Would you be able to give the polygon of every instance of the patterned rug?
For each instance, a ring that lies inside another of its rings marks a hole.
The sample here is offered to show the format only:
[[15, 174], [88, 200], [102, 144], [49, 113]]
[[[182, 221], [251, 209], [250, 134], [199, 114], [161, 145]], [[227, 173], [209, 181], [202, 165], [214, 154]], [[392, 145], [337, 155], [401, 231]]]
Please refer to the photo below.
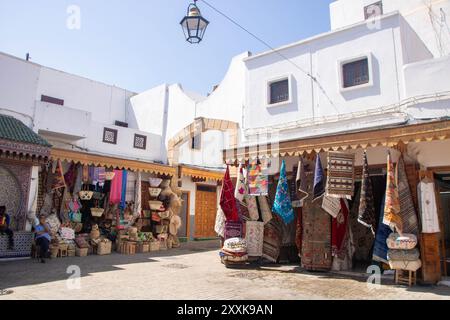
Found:
[[413, 199], [408, 182], [404, 162], [400, 157], [398, 165], [398, 189], [400, 205], [400, 215], [402, 222], [402, 233], [409, 233], [417, 235], [419, 233], [418, 220], [416, 211], [414, 205]]
[[350, 154], [338, 152], [328, 152], [328, 174], [326, 186], [326, 195], [332, 197], [345, 198], [351, 200], [354, 194], [354, 170], [355, 156], [354, 154]]
[[261, 257], [263, 254], [264, 230], [264, 223], [256, 221], [247, 221], [246, 224], [246, 237], [245, 237], [247, 244], [247, 252], [249, 256], [254, 257]]
[[273, 219], [265, 225], [264, 232], [263, 253], [262, 257], [266, 259], [271, 262], [276, 263], [279, 257], [281, 245], [281, 229], [280, 224], [277, 219]]

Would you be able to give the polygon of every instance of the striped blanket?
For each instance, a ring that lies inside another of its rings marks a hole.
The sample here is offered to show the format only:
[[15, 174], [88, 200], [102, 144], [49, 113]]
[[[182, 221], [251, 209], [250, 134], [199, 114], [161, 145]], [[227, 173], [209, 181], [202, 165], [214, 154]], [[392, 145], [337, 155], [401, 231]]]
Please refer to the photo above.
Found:
[[354, 194], [354, 171], [355, 155], [339, 152], [328, 152], [328, 176], [326, 186], [326, 195], [330, 197], [343, 198], [351, 200]]

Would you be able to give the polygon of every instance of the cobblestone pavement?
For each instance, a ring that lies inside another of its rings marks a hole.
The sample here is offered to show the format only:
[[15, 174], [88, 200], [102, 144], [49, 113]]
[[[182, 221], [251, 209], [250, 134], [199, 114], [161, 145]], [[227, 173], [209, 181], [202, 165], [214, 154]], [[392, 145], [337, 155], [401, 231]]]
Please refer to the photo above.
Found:
[[[450, 288], [438, 286], [418, 286], [411, 288], [392, 285], [392, 279], [384, 280], [380, 289], [367, 288], [366, 278], [362, 277], [325, 273], [308, 273], [295, 266], [270, 266], [257, 268], [235, 269], [226, 269], [220, 262], [217, 249], [220, 244], [216, 241], [185, 243], [182, 248], [168, 251], [130, 256], [115, 254], [108, 256], [95, 256], [54, 259], [44, 265], [35, 260], [26, 260], [0, 263], [0, 289], [13, 289], [13, 294], [0, 296], [0, 300], [15, 299], [173, 299], [189, 300], [194, 299], [254, 300], [267, 299], [389, 299], [450, 299]], [[81, 289], [67, 289], [68, 277], [67, 268], [72, 265], [78, 265], [81, 270]]]

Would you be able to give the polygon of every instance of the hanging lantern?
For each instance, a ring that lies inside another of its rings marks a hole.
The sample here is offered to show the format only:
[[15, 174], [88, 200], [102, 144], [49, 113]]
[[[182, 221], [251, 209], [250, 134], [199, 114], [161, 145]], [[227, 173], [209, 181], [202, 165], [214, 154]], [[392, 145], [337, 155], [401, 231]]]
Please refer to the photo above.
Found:
[[196, 4], [197, 0], [193, 0], [195, 1], [188, 6], [187, 14], [180, 23], [182, 27], [187, 41], [193, 44], [196, 44], [201, 42], [203, 38], [204, 34], [209, 23], [209, 21], [202, 17], [199, 9]]

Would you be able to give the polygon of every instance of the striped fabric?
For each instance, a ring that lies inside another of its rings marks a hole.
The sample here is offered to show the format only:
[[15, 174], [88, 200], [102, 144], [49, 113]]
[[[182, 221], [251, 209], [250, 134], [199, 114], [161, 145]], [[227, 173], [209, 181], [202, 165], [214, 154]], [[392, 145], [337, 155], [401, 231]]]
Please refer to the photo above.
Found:
[[129, 171], [128, 170], [126, 189], [126, 202], [131, 202], [135, 201], [136, 181], [137, 180], [136, 173]]
[[418, 220], [416, 211], [414, 205], [412, 194], [409, 186], [405, 168], [404, 161], [400, 157], [398, 165], [398, 188], [400, 207], [400, 212], [399, 214], [402, 221], [401, 233], [409, 233], [417, 235], [419, 232]]
[[328, 176], [326, 186], [326, 195], [330, 197], [343, 198], [351, 200], [354, 194], [354, 171], [355, 155], [339, 152], [328, 152]]

